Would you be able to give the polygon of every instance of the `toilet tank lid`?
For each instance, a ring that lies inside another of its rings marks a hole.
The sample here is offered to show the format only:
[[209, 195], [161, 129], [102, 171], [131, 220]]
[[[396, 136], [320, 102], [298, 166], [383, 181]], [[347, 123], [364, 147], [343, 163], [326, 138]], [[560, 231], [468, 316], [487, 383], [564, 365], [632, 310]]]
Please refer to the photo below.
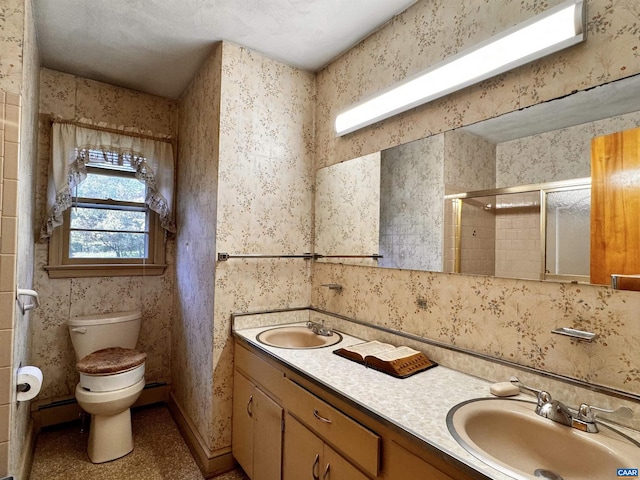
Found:
[[127, 311], [125, 312], [116, 312], [104, 314], [98, 314], [74, 317], [69, 319], [67, 323], [71, 326], [78, 326], [97, 325], [115, 323], [130, 321], [140, 319], [141, 315], [141, 311]]

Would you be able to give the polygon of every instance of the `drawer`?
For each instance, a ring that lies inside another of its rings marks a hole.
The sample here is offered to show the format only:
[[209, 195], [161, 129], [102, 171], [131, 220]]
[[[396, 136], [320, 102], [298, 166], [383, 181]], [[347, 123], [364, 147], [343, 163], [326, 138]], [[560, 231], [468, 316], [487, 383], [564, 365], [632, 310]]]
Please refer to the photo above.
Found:
[[268, 391], [277, 398], [281, 398], [284, 379], [284, 373], [271, 365], [236, 342], [235, 347], [234, 366], [250, 378], [264, 390]]
[[335, 449], [369, 474], [375, 477], [378, 476], [380, 461], [380, 437], [372, 431], [358, 423], [332, 406], [293, 382], [289, 380], [287, 390], [286, 401], [289, 412], [296, 417]]

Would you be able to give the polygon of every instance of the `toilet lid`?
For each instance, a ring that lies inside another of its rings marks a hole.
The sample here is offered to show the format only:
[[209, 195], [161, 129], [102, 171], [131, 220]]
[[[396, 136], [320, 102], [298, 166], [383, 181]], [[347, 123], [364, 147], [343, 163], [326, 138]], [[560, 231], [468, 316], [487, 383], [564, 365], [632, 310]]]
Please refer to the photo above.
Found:
[[144, 363], [146, 358], [146, 353], [135, 350], [118, 347], [109, 347], [111, 348], [102, 349], [92, 353], [82, 358], [76, 365], [78, 372], [93, 375], [105, 375], [117, 373], [134, 368]]

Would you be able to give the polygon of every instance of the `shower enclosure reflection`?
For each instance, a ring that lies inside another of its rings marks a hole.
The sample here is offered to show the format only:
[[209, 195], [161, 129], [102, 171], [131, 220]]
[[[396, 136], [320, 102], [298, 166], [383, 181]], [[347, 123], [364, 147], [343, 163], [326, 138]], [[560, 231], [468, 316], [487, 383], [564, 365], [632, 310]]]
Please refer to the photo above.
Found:
[[569, 181], [450, 195], [445, 197], [445, 240], [444, 271], [448, 272], [539, 280], [554, 280], [588, 282], [590, 262], [590, 178]]

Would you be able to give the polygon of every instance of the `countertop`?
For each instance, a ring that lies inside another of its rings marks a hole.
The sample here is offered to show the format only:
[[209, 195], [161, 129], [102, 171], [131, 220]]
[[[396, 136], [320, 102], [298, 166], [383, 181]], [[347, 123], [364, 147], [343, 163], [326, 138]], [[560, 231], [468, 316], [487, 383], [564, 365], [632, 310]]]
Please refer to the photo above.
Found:
[[[290, 368], [299, 371], [316, 383], [341, 396], [347, 398], [375, 416], [379, 417], [441, 451], [489, 478], [496, 480], [508, 480], [513, 478], [491, 467], [474, 457], [458, 444], [447, 428], [446, 417], [449, 410], [458, 403], [480, 397], [494, 397], [489, 393], [490, 382], [441, 366], [436, 367], [404, 379], [395, 378], [338, 356], [332, 353], [334, 349], [359, 343], [365, 340], [344, 334], [341, 342], [329, 347], [313, 349], [287, 349], [268, 346], [257, 341], [255, 336], [272, 326], [234, 330], [235, 335]], [[533, 396], [521, 395], [513, 398], [532, 400]]]

